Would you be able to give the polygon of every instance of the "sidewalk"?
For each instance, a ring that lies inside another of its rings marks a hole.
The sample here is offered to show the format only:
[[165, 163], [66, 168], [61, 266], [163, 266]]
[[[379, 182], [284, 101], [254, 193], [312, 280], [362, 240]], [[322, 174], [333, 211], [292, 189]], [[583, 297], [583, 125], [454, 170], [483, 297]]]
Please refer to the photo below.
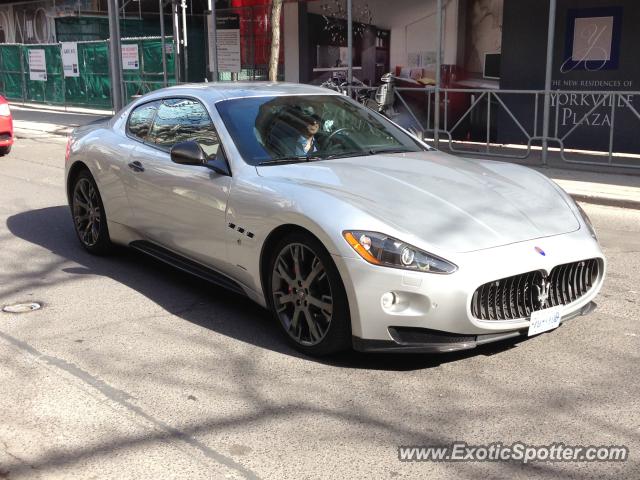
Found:
[[[529, 159], [517, 162], [534, 168], [552, 179], [574, 198], [579, 201], [590, 203], [620, 207], [640, 209], [640, 169], [634, 174], [606, 173], [591, 171], [584, 167], [579, 168], [562, 168], [563, 163], [556, 154], [551, 153], [550, 163], [551, 167], [541, 167], [534, 155]], [[109, 112], [86, 110], [66, 111], [54, 110], [50, 108], [30, 107], [18, 105], [10, 105], [13, 115], [16, 138], [25, 138], [41, 136], [49, 136], [64, 137], [74, 128], [110, 116]], [[492, 158], [484, 154], [481, 158]], [[495, 160], [504, 160], [499, 157]]]
[[533, 167], [552, 179], [574, 198], [578, 201], [619, 207], [640, 209], [640, 172], [636, 175], [608, 174], [604, 173], [553, 168]]
[[73, 111], [62, 111], [58, 109], [55, 110], [50, 107], [35, 107], [23, 106], [19, 104], [11, 104], [10, 106], [14, 122], [14, 127], [16, 138], [27, 138], [40, 135], [53, 135], [66, 136], [76, 127], [81, 126], [102, 118], [108, 118], [112, 115], [107, 111], [83, 109], [77, 109]]

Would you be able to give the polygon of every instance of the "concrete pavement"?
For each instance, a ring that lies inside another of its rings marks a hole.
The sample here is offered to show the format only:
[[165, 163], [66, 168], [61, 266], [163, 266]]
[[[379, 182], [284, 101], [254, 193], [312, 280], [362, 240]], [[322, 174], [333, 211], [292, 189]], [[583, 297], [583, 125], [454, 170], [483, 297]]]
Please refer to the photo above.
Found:
[[[563, 168], [544, 168], [529, 164], [552, 179], [577, 200], [598, 204], [640, 209], [640, 170], [628, 175], [596, 172]], [[110, 112], [82, 109], [64, 112], [55, 109], [38, 107], [24, 107], [20, 105], [11, 105], [17, 138], [31, 138], [43, 135], [55, 135], [66, 136], [74, 128], [111, 115]]]

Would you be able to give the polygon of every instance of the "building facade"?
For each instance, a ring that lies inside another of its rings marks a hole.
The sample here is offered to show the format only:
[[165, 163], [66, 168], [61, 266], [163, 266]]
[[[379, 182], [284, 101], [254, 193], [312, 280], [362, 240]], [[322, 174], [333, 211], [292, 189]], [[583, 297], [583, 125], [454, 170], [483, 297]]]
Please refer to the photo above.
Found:
[[[441, 104], [441, 126], [450, 139], [539, 144], [543, 119], [549, 0], [442, 0], [441, 87], [453, 90]], [[637, 60], [640, 12], [637, 0], [557, 0], [552, 63], [550, 138], [560, 146], [568, 148], [638, 152], [640, 147], [633, 137], [640, 121], [637, 92], [640, 79], [640, 64]], [[378, 85], [383, 74], [391, 71], [398, 79], [399, 86], [416, 90], [407, 95], [409, 107], [417, 110], [413, 117], [433, 128], [433, 112], [425, 112], [425, 100], [435, 83], [438, 53], [437, 0], [353, 0], [353, 75], [371, 87]], [[280, 78], [287, 81], [319, 84], [331, 76], [346, 70], [347, 48], [346, 0], [288, 0], [283, 4]], [[0, 43], [48, 43], [107, 39], [108, 35], [107, 0], [40, 0], [17, 2], [0, 6]], [[270, 0], [219, 0], [215, 6], [219, 32], [225, 60], [220, 59], [219, 80], [265, 80], [271, 43]], [[175, 35], [176, 77], [179, 81], [202, 81], [211, 77], [213, 44], [208, 0], [186, 0], [167, 5], [162, 16], [167, 35]], [[160, 17], [157, 0], [120, 1], [120, 29], [123, 37], [159, 36]], [[484, 102], [476, 102], [483, 91], [497, 92]], [[521, 95], [506, 95], [504, 91], [520, 91]]]

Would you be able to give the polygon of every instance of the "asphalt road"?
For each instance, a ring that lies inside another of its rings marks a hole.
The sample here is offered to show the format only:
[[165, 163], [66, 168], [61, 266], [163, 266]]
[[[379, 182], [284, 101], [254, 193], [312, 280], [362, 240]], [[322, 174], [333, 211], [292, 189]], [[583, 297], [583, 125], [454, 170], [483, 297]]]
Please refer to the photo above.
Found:
[[[0, 478], [221, 478], [299, 479], [304, 478], [552, 478], [640, 478], [640, 211], [584, 205], [595, 224], [609, 262], [609, 275], [595, 314], [573, 320], [553, 332], [523, 341], [484, 347], [470, 353], [438, 356], [347, 354], [321, 361], [301, 356], [287, 347], [266, 312], [248, 301], [126, 250], [108, 258], [94, 258], [83, 251], [75, 239], [63, 189], [64, 139], [40, 135], [19, 140], [9, 157], [0, 158], [0, 305], [37, 300], [45, 306], [41, 310], [20, 315], [0, 313]], [[524, 442], [535, 445], [563, 442], [568, 445], [627, 445], [632, 455], [626, 463], [400, 463], [397, 445], [444, 445], [456, 440], [477, 444]]]

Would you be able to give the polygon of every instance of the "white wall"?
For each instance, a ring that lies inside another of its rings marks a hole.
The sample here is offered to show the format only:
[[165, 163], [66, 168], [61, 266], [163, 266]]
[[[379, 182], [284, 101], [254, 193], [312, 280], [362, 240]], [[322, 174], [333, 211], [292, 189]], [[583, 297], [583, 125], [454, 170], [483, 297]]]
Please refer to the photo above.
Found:
[[[391, 31], [390, 58], [390, 65], [392, 69], [397, 65], [407, 66], [409, 62], [409, 54], [417, 52], [435, 51], [437, 43], [436, 24], [436, 0], [353, 0], [354, 19], [358, 20], [356, 12], [365, 4], [369, 6], [373, 18], [372, 23], [377, 26]], [[459, 0], [442, 0], [445, 6], [444, 17], [443, 47], [444, 53], [443, 63], [455, 64], [457, 59], [458, 27], [458, 10]], [[333, 0], [317, 0], [308, 2], [308, 12], [322, 14], [322, 5]]]
[[[397, 65], [407, 66], [409, 62], [409, 54], [428, 51], [435, 51], [437, 47], [437, 16], [435, 0], [397, 0], [393, 2], [385, 0], [372, 0], [372, 9], [375, 13], [376, 20], [378, 25], [391, 30], [391, 39], [390, 64], [392, 68]], [[458, 0], [442, 0], [445, 7], [443, 14], [443, 63], [448, 64], [455, 64], [457, 56], [458, 22]]]

